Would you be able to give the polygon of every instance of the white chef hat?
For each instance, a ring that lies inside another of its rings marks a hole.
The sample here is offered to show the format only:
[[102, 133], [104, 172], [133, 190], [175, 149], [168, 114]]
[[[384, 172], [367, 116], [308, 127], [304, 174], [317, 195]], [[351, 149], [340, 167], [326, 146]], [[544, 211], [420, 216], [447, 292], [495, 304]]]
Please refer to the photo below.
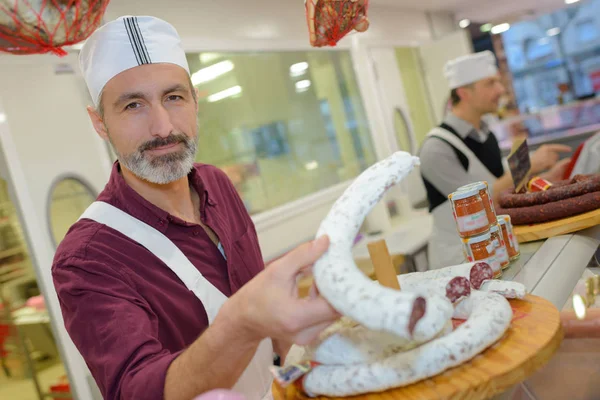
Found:
[[143, 64], [160, 63], [169, 63], [181, 66], [189, 73], [189, 68], [184, 50], [181, 46], [179, 35], [172, 25], [158, 18], [147, 16], [123, 16], [102, 26], [93, 33], [86, 41], [80, 52], [79, 59], [80, 66], [89, 91], [96, 106], [98, 106], [99, 97], [106, 83], [115, 76], [124, 71]]
[[446, 63], [444, 70], [444, 74], [448, 80], [451, 89], [455, 89], [495, 75], [498, 73], [495, 56], [491, 51], [487, 50], [482, 52], [471, 54], [457, 58]]

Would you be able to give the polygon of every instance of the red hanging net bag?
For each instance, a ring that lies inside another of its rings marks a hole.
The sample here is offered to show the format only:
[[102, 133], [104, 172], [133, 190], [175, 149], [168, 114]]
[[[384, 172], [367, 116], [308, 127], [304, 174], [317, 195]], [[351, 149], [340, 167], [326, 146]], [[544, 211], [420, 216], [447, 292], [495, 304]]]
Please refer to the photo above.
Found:
[[351, 31], [363, 32], [367, 30], [369, 26], [369, 22], [367, 15], [369, 0], [305, 0], [305, 8], [310, 38], [310, 43], [312, 47], [334, 46]]
[[87, 39], [102, 22], [103, 15], [110, 0], [0, 0], [0, 51], [18, 55], [51, 53], [61, 56], [68, 54], [62, 47], [75, 44]]

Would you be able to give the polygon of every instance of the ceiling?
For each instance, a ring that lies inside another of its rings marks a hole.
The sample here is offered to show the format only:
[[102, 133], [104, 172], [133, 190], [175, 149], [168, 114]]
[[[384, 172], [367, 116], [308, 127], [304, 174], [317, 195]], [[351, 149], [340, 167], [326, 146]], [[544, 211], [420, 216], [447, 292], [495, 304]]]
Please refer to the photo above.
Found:
[[429, 11], [445, 11], [454, 13], [457, 20], [467, 18], [477, 22], [513, 22], [529, 15], [544, 13], [565, 6], [564, 0], [370, 0], [372, 6], [377, 7], [390, 7], [398, 9], [407, 9]]

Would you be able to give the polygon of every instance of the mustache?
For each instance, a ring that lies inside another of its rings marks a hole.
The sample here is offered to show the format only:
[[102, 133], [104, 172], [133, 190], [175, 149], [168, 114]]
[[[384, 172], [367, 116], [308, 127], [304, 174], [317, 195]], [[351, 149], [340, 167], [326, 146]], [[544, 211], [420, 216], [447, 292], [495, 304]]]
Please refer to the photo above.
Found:
[[179, 133], [177, 134], [172, 134], [165, 138], [156, 138], [146, 142], [139, 147], [138, 150], [141, 153], [148, 150], [152, 150], [160, 147], [180, 143], [188, 143], [188, 138], [185, 134]]

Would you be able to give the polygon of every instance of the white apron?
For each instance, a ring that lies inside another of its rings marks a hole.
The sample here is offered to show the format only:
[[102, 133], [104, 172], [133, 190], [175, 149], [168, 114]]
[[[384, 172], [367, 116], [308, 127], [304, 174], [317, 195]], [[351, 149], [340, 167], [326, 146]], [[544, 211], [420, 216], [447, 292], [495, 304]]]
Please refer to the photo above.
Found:
[[[225, 295], [211, 284], [197, 269], [173, 242], [157, 230], [108, 203], [95, 201], [80, 218], [87, 218], [110, 227], [116, 230], [140, 244], [152, 253], [171, 269], [185, 285], [188, 289], [192, 291], [202, 303], [208, 316], [209, 324], [213, 322], [220, 308], [227, 299]], [[232, 389], [246, 396], [248, 400], [272, 399], [271, 390], [272, 377], [268, 369], [273, 363], [273, 347], [270, 339], [265, 339], [260, 344], [252, 360], [235, 385]]]
[[[433, 221], [432, 235], [428, 245], [428, 260], [430, 269], [438, 269], [447, 266], [456, 265], [465, 262], [460, 236], [459, 238], [456, 225], [454, 220], [450, 201], [447, 200], [432, 211]], [[427, 136], [440, 138], [451, 144], [465, 156], [469, 159], [469, 164], [467, 172], [470, 182], [487, 181], [490, 187], [490, 197], [492, 194], [491, 186], [497, 179], [467, 146], [462, 140], [452, 133], [444, 129], [438, 127], [433, 129]]]

